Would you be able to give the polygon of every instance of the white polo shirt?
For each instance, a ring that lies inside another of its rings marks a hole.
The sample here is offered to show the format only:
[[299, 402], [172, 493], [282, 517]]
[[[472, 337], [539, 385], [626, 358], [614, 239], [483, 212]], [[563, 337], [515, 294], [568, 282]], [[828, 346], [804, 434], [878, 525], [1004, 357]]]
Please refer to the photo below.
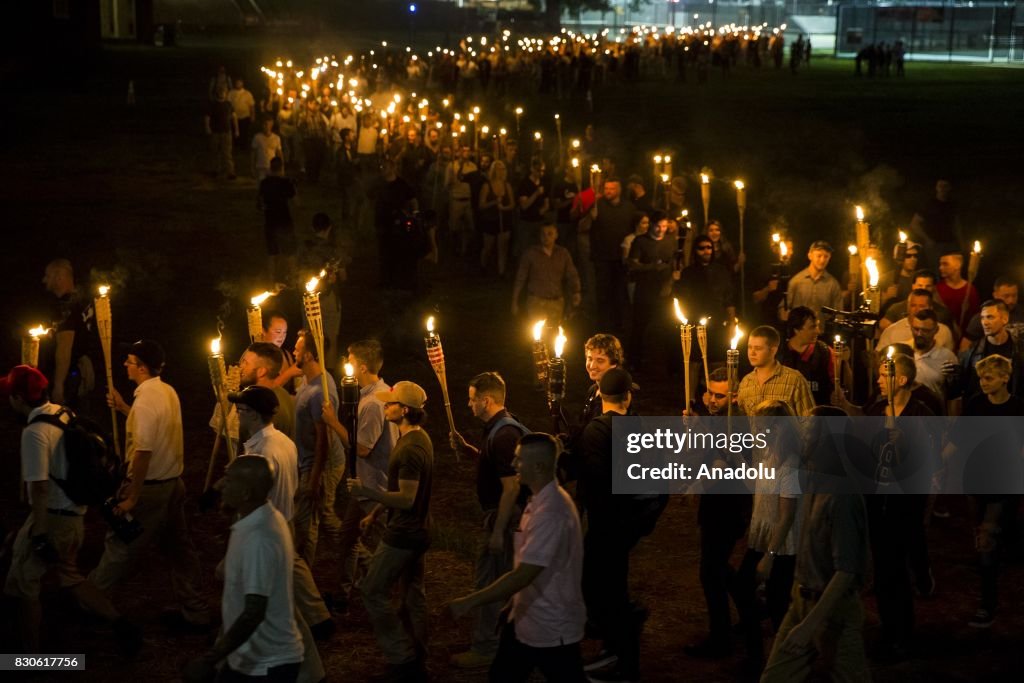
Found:
[[958, 365], [958, 359], [952, 351], [936, 343], [930, 351], [922, 352], [915, 348], [916, 381], [925, 386], [941, 398], [945, 396], [945, 381], [946, 377], [943, 371], [943, 366], [948, 363]]
[[586, 613], [581, 586], [583, 548], [581, 524], [571, 497], [553, 480], [529, 499], [520, 522], [520, 529], [514, 535], [515, 552], [514, 565], [525, 563], [545, 568], [531, 584], [513, 596], [512, 616], [517, 640], [531, 647], [552, 647], [576, 643], [583, 639]]
[[137, 451], [152, 451], [152, 456], [146, 476], [146, 480], [164, 480], [179, 477], [183, 471], [183, 431], [180, 401], [174, 389], [161, 381], [158, 376], [144, 381], [135, 388], [134, 400], [127, 419], [126, 432], [126, 461], [131, 463]]
[[302, 661], [304, 651], [299, 630], [294, 617], [293, 590], [293, 566], [294, 550], [290, 531], [284, 517], [268, 502], [233, 524], [225, 561], [225, 574], [222, 601], [222, 618], [225, 631], [229, 629], [244, 611], [246, 594], [259, 595], [268, 599], [265, 617], [247, 641], [227, 656], [227, 663], [234, 671], [251, 676], [266, 676], [268, 668]]
[[[66, 479], [68, 466], [63, 439], [63, 430], [56, 426], [44, 423], [37, 423], [26, 426], [22, 432], [20, 452], [23, 482], [48, 481], [54, 478]], [[50, 481], [47, 496], [47, 508], [85, 514], [87, 508], [73, 503], [56, 482]], [[48, 402], [30, 411], [28, 418], [29, 423], [39, 415], [55, 415], [61, 410], [61, 406]], [[31, 504], [31, 488], [28, 495]]]
[[293, 441], [271, 424], [257, 433], [244, 444], [244, 455], [254, 455], [261, 456], [272, 462], [275, 475], [274, 485], [269, 494], [269, 500], [288, 522], [294, 516], [294, 498], [298, 483], [297, 449]]

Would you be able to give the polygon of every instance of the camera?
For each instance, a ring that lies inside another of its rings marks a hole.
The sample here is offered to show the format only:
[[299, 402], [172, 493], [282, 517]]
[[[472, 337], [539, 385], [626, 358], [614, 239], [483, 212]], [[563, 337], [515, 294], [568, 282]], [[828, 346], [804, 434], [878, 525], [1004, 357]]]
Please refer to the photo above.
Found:
[[820, 313], [824, 322], [830, 324], [838, 333], [845, 333], [850, 336], [858, 336], [870, 339], [874, 336], [874, 328], [879, 316], [867, 311], [843, 311], [823, 306]]
[[101, 513], [115, 535], [125, 544], [129, 544], [138, 538], [143, 532], [143, 528], [140, 522], [129, 513], [127, 513], [122, 516], [116, 514], [115, 509], [119, 502], [116, 498], [112, 497], [106, 500], [101, 507]]

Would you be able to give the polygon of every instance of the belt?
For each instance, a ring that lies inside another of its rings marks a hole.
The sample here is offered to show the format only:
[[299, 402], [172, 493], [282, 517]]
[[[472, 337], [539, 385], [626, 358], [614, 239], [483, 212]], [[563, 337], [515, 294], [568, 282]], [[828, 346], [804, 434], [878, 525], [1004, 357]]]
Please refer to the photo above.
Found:
[[173, 482], [179, 480], [180, 476], [166, 479], [150, 479], [144, 480], [144, 486], [150, 486], [163, 484]]
[[67, 517], [81, 517], [82, 515], [71, 511], [59, 509], [47, 508], [48, 513], [60, 516]]

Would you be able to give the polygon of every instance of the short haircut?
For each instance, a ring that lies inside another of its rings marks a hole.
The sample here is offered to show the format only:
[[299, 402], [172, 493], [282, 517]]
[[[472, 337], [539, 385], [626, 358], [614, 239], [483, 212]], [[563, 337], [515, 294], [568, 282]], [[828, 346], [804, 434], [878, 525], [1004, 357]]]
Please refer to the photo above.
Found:
[[934, 300], [933, 294], [928, 290], [921, 288], [913, 289], [908, 296], [908, 302], [910, 297], [927, 297], [930, 301]]
[[755, 328], [749, 335], [750, 338], [757, 337], [765, 339], [770, 347], [776, 348], [780, 346], [781, 341], [779, 333], [774, 327], [767, 325], [763, 325]]
[[605, 185], [613, 183], [620, 184], [621, 186], [621, 181], [618, 177], [614, 176], [610, 176], [603, 181]]
[[421, 408], [417, 408], [410, 406], [402, 406], [405, 410], [405, 419], [410, 425], [419, 426], [423, 424], [426, 420], [426, 411]]
[[919, 321], [929, 321], [927, 320], [935, 321], [938, 325], [938, 318], [936, 312], [930, 308], [926, 308], [918, 311], [914, 314], [913, 318]]
[[621, 365], [624, 361], [624, 354], [622, 345], [618, 338], [613, 335], [604, 333], [599, 333], [589, 338], [585, 345], [585, 351], [598, 351], [607, 356], [611, 364], [616, 366]]
[[[298, 331], [298, 336], [305, 339], [305, 352], [310, 354], [315, 362], [320, 362], [319, 354], [316, 343], [308, 330], [304, 329]], [[325, 354], [330, 351], [330, 338], [325, 336], [323, 341], [324, 351]]]
[[909, 355], [901, 353], [896, 353], [893, 357], [897, 377], [906, 377], [907, 381], [907, 388], [909, 389], [916, 379], [917, 371], [915, 361], [913, 357]]
[[246, 350], [257, 356], [258, 360], [267, 371], [267, 378], [272, 379], [277, 378], [283, 366], [284, 358], [283, 351], [273, 343], [265, 342], [253, 342]]
[[978, 361], [975, 365], [975, 372], [979, 375], [983, 372], [992, 372], [1009, 377], [1012, 373], [1012, 360], [999, 354], [993, 354]]
[[361, 364], [365, 365], [368, 372], [375, 375], [379, 373], [383, 364], [383, 353], [381, 343], [374, 339], [367, 339], [352, 343], [348, 347], [347, 352], [351, 355]]
[[500, 405], [504, 405], [506, 397], [506, 383], [498, 372], [485, 372], [479, 374], [471, 379], [469, 383], [469, 387], [473, 388], [478, 396], [484, 395], [489, 397]]
[[929, 269], [919, 269], [913, 273], [913, 277], [912, 280], [915, 280], [919, 278], [923, 278], [930, 279], [934, 283], [938, 282], [938, 277], [936, 273]]
[[549, 434], [540, 432], [535, 432], [522, 435], [518, 443], [518, 448], [521, 454], [523, 449], [530, 448], [537, 455], [544, 460], [546, 465], [553, 470], [557, 459], [561, 449], [558, 440], [553, 436]]
[[1009, 310], [1008, 306], [1002, 300], [996, 299], [990, 299], [981, 304], [981, 309], [993, 307], [1000, 311], [1001, 313], [1008, 314]]
[[949, 249], [940, 255], [940, 258], [949, 257], [954, 258], [962, 263], [964, 256], [962, 252], [958, 249]]
[[272, 310], [264, 310], [262, 314], [263, 326], [264, 331], [269, 330], [272, 320], [276, 318], [283, 320], [288, 325], [288, 320], [285, 314], [277, 310], [270, 309]]
[[728, 373], [727, 368], [723, 367], [719, 367], [710, 373], [709, 378], [709, 382], [728, 382]]
[[993, 291], [1001, 287], [1012, 287], [1020, 289], [1018, 281], [1011, 276], [1003, 275], [997, 277], [993, 284]]
[[807, 321], [816, 319], [816, 315], [813, 310], [805, 306], [798, 306], [791, 309], [787, 321], [787, 338], [791, 337], [803, 328]]

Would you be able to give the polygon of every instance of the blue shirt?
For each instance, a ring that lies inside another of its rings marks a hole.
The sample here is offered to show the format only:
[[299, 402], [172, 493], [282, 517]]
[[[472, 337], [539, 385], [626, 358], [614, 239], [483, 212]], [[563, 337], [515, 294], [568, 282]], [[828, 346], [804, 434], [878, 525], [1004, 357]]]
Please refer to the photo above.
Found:
[[[299, 473], [307, 472], [313, 468], [316, 442], [316, 425], [322, 422], [323, 389], [321, 377], [317, 376], [308, 380], [297, 392], [295, 400], [295, 441], [298, 451]], [[339, 439], [328, 430], [327, 434], [329, 441], [327, 462], [324, 467], [341, 464], [344, 459], [344, 450]], [[333, 377], [328, 372], [327, 377], [329, 399], [333, 407], [339, 406], [338, 391]]]

